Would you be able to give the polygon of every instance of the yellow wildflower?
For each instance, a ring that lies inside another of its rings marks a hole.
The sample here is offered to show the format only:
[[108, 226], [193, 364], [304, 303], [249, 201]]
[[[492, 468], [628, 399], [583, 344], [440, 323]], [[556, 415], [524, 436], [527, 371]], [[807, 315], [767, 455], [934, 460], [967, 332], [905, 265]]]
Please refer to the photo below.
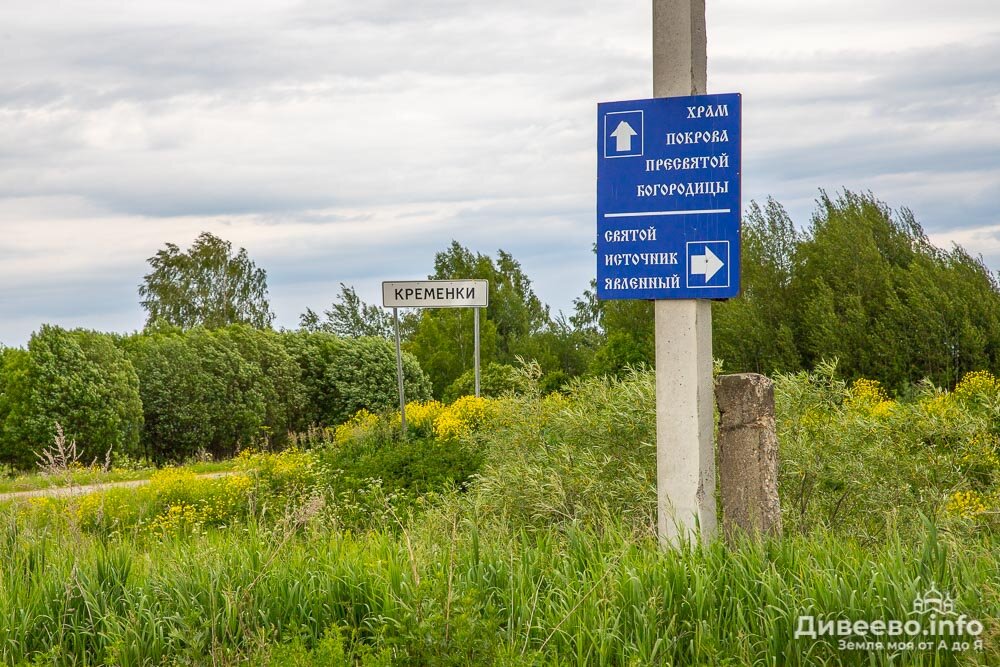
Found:
[[974, 491], [970, 490], [968, 491], [960, 491], [953, 494], [949, 500], [945, 510], [951, 513], [966, 518], [974, 518], [978, 515], [987, 511], [987, 506], [982, 496]]
[[378, 425], [379, 417], [363, 408], [344, 423], [336, 427], [334, 434], [335, 442], [339, 445], [344, 445], [352, 440], [364, 437], [373, 429]]
[[1000, 389], [1000, 384], [993, 374], [985, 370], [967, 373], [956, 386], [954, 393], [956, 397], [963, 400], [968, 399], [985, 398], [996, 399]]
[[[430, 435], [434, 433], [435, 422], [442, 412], [446, 409], [443, 403], [435, 400], [424, 402], [408, 402], [405, 407], [408, 430], [417, 432], [423, 435]], [[400, 415], [398, 411], [391, 416], [391, 424], [393, 429], [399, 429], [401, 422]]]
[[845, 403], [847, 407], [860, 411], [874, 417], [885, 417], [890, 415], [897, 404], [890, 399], [884, 389], [877, 380], [872, 380], [861, 378], [856, 380], [848, 391]]
[[441, 440], [455, 439], [468, 434], [484, 425], [488, 418], [492, 415], [495, 401], [481, 397], [463, 396], [442, 410], [434, 422], [434, 433]]

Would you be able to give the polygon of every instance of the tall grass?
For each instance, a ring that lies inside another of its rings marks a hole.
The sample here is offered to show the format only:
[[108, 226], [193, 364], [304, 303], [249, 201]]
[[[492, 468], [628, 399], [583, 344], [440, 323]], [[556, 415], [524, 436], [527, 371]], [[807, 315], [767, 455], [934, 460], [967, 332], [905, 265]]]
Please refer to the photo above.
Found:
[[[0, 531], [5, 557], [0, 565], [0, 660], [5, 664], [233, 664], [245, 660], [267, 665], [297, 642], [299, 663], [333, 636], [346, 659], [370, 663], [464, 665], [472, 664], [641, 665], [993, 664], [1000, 659], [995, 634], [1000, 608], [997, 586], [1000, 574], [992, 543], [984, 540], [950, 552], [930, 533], [922, 546], [890, 542], [872, 550], [827, 534], [743, 545], [733, 550], [718, 543], [662, 552], [651, 539], [637, 539], [619, 523], [596, 531], [576, 527], [512, 534], [459, 524], [451, 535], [410, 526], [404, 538], [392, 531], [333, 535], [315, 524], [302, 524], [289, 540], [276, 529], [252, 524], [241, 530], [151, 542], [142, 548], [92, 537], [74, 540], [49, 532], [29, 533], [9, 522]], [[958, 609], [990, 627], [987, 652], [852, 655], [839, 650], [834, 640], [794, 639], [797, 617], [804, 614], [858, 620], [907, 618], [913, 598], [933, 584], [956, 595]]]
[[[892, 401], [873, 385], [845, 387], [830, 374], [779, 378], [779, 416], [784, 460], [782, 500], [790, 528], [786, 537], [728, 546], [689, 544], [664, 552], [653, 537], [653, 400], [651, 376], [639, 372], [621, 380], [578, 382], [567, 396], [507, 398], [490, 405], [491, 418], [458, 440], [420, 440], [421, 455], [433, 456], [436, 448], [471, 448], [484, 462], [468, 485], [423, 495], [424, 486], [399, 484], [397, 492], [411, 494], [405, 503], [373, 486], [345, 487], [345, 452], [365, 452], [365, 459], [408, 481], [423, 470], [391, 442], [366, 441], [353, 449], [250, 456], [237, 476], [197, 487], [182, 473], [171, 473], [130, 498], [120, 493], [44, 511], [17, 506], [0, 510], [0, 663], [51, 665], [339, 665], [1000, 665], [1000, 569], [994, 517], [987, 508], [998, 481], [991, 458], [995, 386], [983, 381], [952, 397], [928, 389], [907, 401]], [[984, 623], [985, 651], [842, 651], [835, 638], [794, 637], [800, 615], [855, 621], [906, 620], [915, 598], [933, 586], [954, 596], [957, 611]], [[197, 530], [186, 522], [184, 508], [196, 508]]]

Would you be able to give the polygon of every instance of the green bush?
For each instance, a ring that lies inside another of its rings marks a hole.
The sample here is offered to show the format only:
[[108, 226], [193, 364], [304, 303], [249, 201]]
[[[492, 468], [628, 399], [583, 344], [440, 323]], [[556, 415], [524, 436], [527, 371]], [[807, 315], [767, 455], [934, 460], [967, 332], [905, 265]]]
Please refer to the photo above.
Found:
[[651, 367], [654, 361], [654, 353], [652, 340], [641, 337], [631, 332], [613, 331], [607, 335], [606, 343], [594, 353], [589, 370], [590, 375], [601, 377], [619, 377], [628, 373], [629, 369], [634, 368]]
[[343, 420], [335, 420], [334, 415], [338, 415], [342, 412], [339, 407], [339, 395], [333, 383], [328, 380], [327, 371], [339, 357], [346, 344], [345, 340], [333, 334], [323, 332], [287, 331], [280, 334], [280, 340], [289, 354], [298, 364], [300, 373], [300, 383], [303, 393], [303, 401], [300, 413], [300, 429], [316, 425], [334, 425]]
[[477, 514], [486, 514], [515, 526], [542, 526], [575, 521], [597, 526], [609, 516], [618, 517], [640, 532], [655, 524], [655, 401], [651, 372], [631, 372], [621, 379], [594, 378], [570, 383], [567, 396], [556, 392], [543, 398], [534, 395], [502, 399], [489, 422], [472, 435], [472, 446], [481, 449], [486, 457], [478, 481], [469, 488]]
[[[892, 535], [915, 536], [923, 531], [926, 517], [956, 533], [971, 535], [1000, 526], [1000, 380], [985, 372], [967, 375], [950, 394], [925, 384], [905, 399], [892, 400], [876, 381], [860, 380], [850, 384], [838, 379], [832, 366], [824, 364], [819, 372], [780, 376], [776, 379], [777, 433], [780, 446], [779, 489], [786, 532], [808, 534], [821, 529], [866, 543], [880, 542]], [[647, 371], [630, 373], [621, 379], [594, 378], [571, 382], [565, 394], [503, 398], [487, 424], [465, 439], [484, 453], [484, 464], [467, 495], [477, 516], [491, 516], [516, 528], [567, 522], [599, 525], [611, 517], [620, 517], [635, 531], [647, 530], [655, 521], [655, 408], [653, 374]]]
[[256, 382], [252, 390], [259, 398], [264, 407], [260, 432], [264, 445], [281, 447], [285, 445], [289, 431], [306, 427], [305, 391], [302, 384], [301, 369], [282, 344], [279, 334], [272, 331], [256, 329], [246, 325], [232, 325], [224, 330], [237, 347], [245, 360], [259, 370], [255, 375]]
[[[336, 402], [327, 418], [330, 425], [344, 422], [362, 408], [374, 412], [381, 412], [399, 404], [396, 360], [394, 343], [386, 339], [369, 337], [351, 339], [343, 339], [325, 372], [325, 378], [335, 392]], [[403, 353], [404, 384], [407, 402], [431, 399], [431, 383], [420, 367], [415, 357], [408, 353]]]
[[[390, 341], [376, 337], [342, 338], [330, 333], [297, 331], [281, 333], [282, 341], [287, 351], [299, 363], [304, 397], [300, 420], [304, 427], [314, 425], [334, 426], [342, 423], [362, 409], [377, 413], [398, 405], [397, 369], [394, 344]], [[417, 361], [411, 354], [404, 352], [403, 359], [406, 400], [411, 401], [427, 400], [430, 396], [430, 382]]]
[[29, 469], [36, 461], [36, 457], [18, 436], [15, 421], [30, 399], [29, 394], [31, 388], [27, 377], [29, 366], [29, 354], [26, 350], [14, 348], [2, 348], [0, 352], [0, 460], [15, 469]]
[[[481, 368], [480, 387], [480, 395], [486, 397], [497, 397], [510, 393], [527, 393], [533, 390], [532, 384], [526, 375], [513, 366], [506, 364], [491, 362], [486, 364]], [[443, 401], [449, 403], [462, 396], [474, 395], [475, 385], [474, 369], [470, 369], [457, 378], [444, 392]]]
[[570, 382], [572, 377], [563, 371], [555, 370], [544, 374], [539, 380], [539, 390], [540, 394], [545, 395], [555, 392], [562, 391]]
[[142, 414], [137, 375], [131, 363], [116, 347], [110, 336], [87, 330], [67, 330], [54, 326], [45, 325], [29, 339], [28, 350], [7, 350], [3, 353], [0, 386], [0, 442], [5, 462], [16, 467], [27, 468], [35, 459], [33, 453], [51, 445], [56, 432], [55, 425], [60, 424], [68, 442], [75, 441], [81, 461], [89, 463], [93, 459], [103, 459], [109, 450], [133, 456], [138, 453]]
[[850, 385], [838, 379], [831, 364], [822, 364], [817, 372], [778, 376], [775, 387], [781, 462], [779, 484], [785, 530], [807, 533], [822, 527], [869, 542], [880, 541], [893, 534], [914, 535], [922, 530], [924, 516], [955, 529], [975, 529], [989, 523], [991, 508], [1000, 509], [1000, 446], [995, 408], [1000, 406], [1000, 387], [989, 373], [969, 374], [952, 393], [943, 392], [926, 383], [905, 400], [892, 400], [876, 381], [859, 380]]
[[198, 328], [185, 332], [177, 330], [139, 334], [122, 343], [138, 372], [145, 420], [143, 442], [149, 456], [158, 461], [181, 461], [204, 449], [216, 457], [231, 456], [239, 449], [261, 444], [283, 444], [289, 429], [300, 427], [303, 395], [299, 382], [299, 367], [281, 344], [276, 333], [256, 330], [243, 325], [234, 325], [223, 329], [209, 330]]
[[386, 493], [405, 497], [409, 502], [422, 494], [442, 491], [451, 487], [463, 487], [480, 468], [484, 456], [475, 449], [459, 443], [444, 444], [432, 438], [414, 438], [403, 441], [370, 438], [334, 449], [324, 457], [327, 469], [338, 471], [338, 479], [333, 486], [345, 488], [359, 488], [372, 479], [378, 479]]

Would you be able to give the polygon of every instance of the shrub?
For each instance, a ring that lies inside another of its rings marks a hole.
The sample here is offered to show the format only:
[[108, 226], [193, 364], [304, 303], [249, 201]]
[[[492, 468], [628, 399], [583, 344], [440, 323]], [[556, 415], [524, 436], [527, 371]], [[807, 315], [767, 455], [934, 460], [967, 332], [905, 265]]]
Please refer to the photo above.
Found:
[[469, 396], [463, 396], [442, 410], [434, 420], [434, 434], [439, 440], [448, 441], [454, 441], [469, 435], [474, 431], [485, 426], [497, 407], [495, 402], [481, 397]]
[[594, 378], [570, 383], [567, 395], [555, 393], [542, 398], [535, 396], [511, 397], [498, 402], [482, 416], [480, 425], [462, 438], [486, 455], [479, 479], [470, 488], [470, 499], [476, 514], [515, 526], [541, 527], [564, 522], [582, 522], [596, 526], [609, 516], [617, 517], [633, 530], [646, 531], [655, 523], [655, 407], [652, 373], [632, 371], [621, 379]]
[[996, 387], [990, 374], [977, 373], [962, 381], [954, 393], [943, 392], [928, 384], [918, 387], [910, 400], [891, 401], [877, 382], [859, 379], [849, 388], [835, 376], [833, 365], [824, 364], [815, 372], [779, 376], [775, 382], [780, 450], [779, 488], [786, 530], [809, 532], [821, 527], [875, 542], [896, 531], [908, 536], [922, 530], [922, 516], [946, 520], [955, 518], [986, 519], [988, 506], [995, 504], [1000, 472], [993, 411], [987, 407], [990, 396], [996, 396]]
[[[481, 370], [480, 395], [486, 397], [497, 397], [511, 393], [528, 393], [534, 390], [527, 377], [515, 367], [510, 365], [491, 362], [484, 365]], [[462, 396], [474, 395], [475, 391], [474, 374], [474, 369], [470, 369], [458, 377], [444, 392], [443, 399], [445, 403], [450, 403]]]
[[303, 400], [299, 380], [299, 369], [294, 360], [279, 343], [276, 334], [236, 325], [224, 329], [158, 332], [134, 336], [122, 343], [138, 372], [145, 419], [143, 441], [149, 456], [159, 461], [181, 461], [204, 449], [218, 458], [231, 455], [239, 449], [261, 444], [283, 444], [289, 429], [299, 424]]
[[[373, 412], [383, 412], [398, 404], [397, 368], [394, 343], [380, 338], [362, 337], [342, 341], [325, 372], [326, 378], [335, 392], [336, 402], [327, 418], [330, 423], [341, 423], [363, 408]], [[403, 362], [405, 394], [408, 400], [421, 401], [431, 399], [431, 384], [414, 357], [408, 353], [403, 353]]]
[[343, 339], [329, 333], [299, 331], [279, 333], [279, 338], [285, 349], [298, 364], [300, 373], [300, 383], [303, 393], [303, 401], [300, 413], [300, 429], [315, 425], [335, 425], [344, 420], [334, 417], [342, 413], [339, 404], [339, 395], [335, 386], [329, 379], [327, 373], [329, 369], [339, 357], [346, 343]]
[[[424, 402], [412, 402], [406, 404], [407, 433], [422, 437], [433, 437], [435, 433], [435, 425], [438, 418], [447, 408], [439, 401], [432, 400]], [[393, 428], [398, 428], [401, 423], [398, 413], [394, 413], [392, 424]]]
[[336, 427], [334, 436], [336, 445], [345, 445], [355, 440], [359, 440], [367, 437], [378, 424], [380, 418], [366, 409], [362, 408], [353, 416], [342, 424]]
[[385, 492], [402, 497], [404, 505], [413, 501], [420, 495], [444, 490], [454, 486], [463, 487], [479, 469], [482, 462], [482, 455], [473, 448], [457, 443], [447, 445], [430, 438], [414, 438], [364, 450], [349, 448], [342, 450], [329, 461], [329, 466], [342, 471], [342, 479], [350, 488], [370, 479], [378, 479]]
[[549, 394], [555, 392], [562, 391], [569, 383], [572, 377], [564, 371], [556, 370], [544, 374], [539, 381], [539, 392], [543, 395]]
[[258, 394], [264, 407], [259, 435], [268, 446], [284, 446], [289, 430], [306, 427], [305, 393], [302, 383], [300, 367], [282, 344], [279, 335], [272, 331], [256, 329], [246, 325], [233, 325], [223, 331], [234, 342], [245, 360], [259, 371], [254, 373], [255, 383], [252, 391]]
[[[304, 395], [301, 422], [305, 425], [341, 425], [362, 409], [377, 414], [398, 406], [397, 370], [394, 343], [375, 337], [341, 338], [329, 333], [296, 331], [281, 334], [284, 347], [299, 364]], [[403, 360], [406, 398], [414, 402], [430, 399], [430, 383], [414, 357], [404, 351]]]
[[398, 411], [378, 416], [363, 409], [336, 429], [336, 444], [322, 455], [327, 469], [334, 471], [331, 483], [337, 493], [363, 491], [375, 480], [390, 502], [400, 507], [414, 502], [420, 494], [439, 492], [452, 487], [464, 488], [479, 470], [484, 459], [482, 450], [468, 438], [478, 429], [486, 428], [497, 408], [495, 400], [465, 396], [447, 407], [436, 401], [407, 403], [407, 439], [400, 437], [400, 416]]
[[56, 422], [61, 425], [68, 440], [76, 442], [81, 459], [88, 461], [104, 457], [108, 450], [131, 455], [137, 454], [142, 420], [142, 411], [137, 376], [132, 364], [116, 347], [109, 336], [86, 330], [67, 331], [59, 327], [45, 325], [30, 338], [27, 351], [17, 350], [4, 351], [0, 387], [0, 416], [2, 420], [2, 449], [7, 463], [19, 467], [27, 467], [35, 460], [32, 452], [41, 450], [53, 441]]
[[269, 494], [278, 494], [288, 491], [302, 491], [314, 485], [317, 480], [314, 459], [311, 453], [292, 448], [276, 453], [258, 453], [247, 450], [241, 453], [238, 460], [238, 467], [245, 476], [257, 483], [261, 495], [265, 497]]
[[28, 469], [37, 461], [30, 448], [21, 441], [16, 426], [16, 420], [25, 409], [30, 399], [29, 393], [31, 388], [28, 379], [29, 353], [22, 349], [5, 348], [0, 350], [0, 461], [16, 469]]

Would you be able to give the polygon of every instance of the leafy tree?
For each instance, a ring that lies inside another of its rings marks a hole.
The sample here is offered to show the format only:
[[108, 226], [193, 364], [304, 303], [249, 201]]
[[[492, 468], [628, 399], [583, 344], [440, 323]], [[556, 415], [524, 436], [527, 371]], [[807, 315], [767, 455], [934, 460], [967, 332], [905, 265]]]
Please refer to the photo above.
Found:
[[[846, 192], [835, 200], [823, 193], [809, 230], [795, 254], [796, 299], [804, 308], [792, 312], [805, 314], [799, 325], [802, 337], [806, 342], [804, 360], [810, 366], [825, 358], [840, 358], [839, 369], [849, 377], [865, 376], [877, 378], [891, 386], [898, 386], [908, 380], [905, 360], [910, 352], [901, 344], [898, 317], [902, 307], [895, 287], [899, 277], [915, 258], [925, 237], [909, 212], [905, 211], [896, 216], [882, 203], [869, 194], [862, 195]], [[835, 334], [819, 338], [816, 334], [823, 331]]]
[[959, 246], [950, 252], [938, 251], [922, 255], [915, 260], [900, 280], [899, 297], [901, 304], [899, 323], [904, 344], [910, 351], [905, 373], [909, 377], [928, 377], [945, 386], [952, 386], [968, 371], [997, 367], [1000, 350], [1000, 291], [995, 278], [979, 259], [971, 256]]
[[245, 323], [257, 328], [269, 328], [273, 319], [267, 296], [266, 271], [255, 266], [242, 247], [234, 256], [231, 243], [206, 232], [202, 232], [188, 251], [182, 252], [176, 245], [169, 243], [148, 260], [152, 270], [139, 287], [142, 305], [147, 311], [147, 327], [159, 321], [185, 329], [201, 326], [215, 328], [237, 323]]
[[109, 451], [137, 455], [142, 418], [142, 413], [137, 376], [132, 365], [107, 335], [85, 330], [68, 331], [59, 327], [44, 325], [30, 339], [27, 351], [17, 350], [6, 351], [3, 356], [3, 375], [0, 403], [2, 451], [7, 463], [17, 467], [27, 467], [35, 460], [34, 453], [52, 444], [56, 423], [61, 424], [67, 440], [76, 441], [81, 457], [86, 461], [103, 457]]
[[539, 381], [539, 387], [545, 394], [557, 390], [567, 383], [570, 378], [584, 375], [590, 366], [594, 352], [596, 336], [595, 332], [577, 330], [561, 312], [556, 318], [549, 322], [543, 330], [532, 334], [521, 345], [521, 357], [526, 360], [533, 360], [538, 363], [543, 374]]
[[531, 286], [531, 282], [517, 261], [507, 252], [499, 250], [495, 261], [487, 255], [474, 254], [454, 240], [448, 249], [435, 255], [434, 273], [428, 277], [433, 280], [474, 279], [484, 279], [489, 281], [489, 305], [484, 312], [485, 318], [495, 323], [497, 334], [497, 353], [503, 362], [512, 362], [519, 351], [518, 346], [529, 334], [542, 330], [549, 320], [548, 308], [538, 299]]
[[[498, 251], [496, 260], [487, 255], [475, 253], [454, 241], [447, 249], [435, 255], [434, 272], [428, 278], [439, 280], [468, 279], [484, 279], [489, 281], [489, 306], [481, 312], [481, 356], [483, 362], [515, 363], [518, 356], [526, 356], [532, 347], [532, 336], [545, 330], [549, 323], [549, 312], [534, 293], [530, 281], [517, 261], [508, 252]], [[425, 309], [408, 321], [408, 348], [417, 358], [432, 380], [436, 395], [440, 396], [446, 387], [473, 364], [473, 314], [470, 309]]]
[[[126, 352], [137, 370], [144, 414], [142, 441], [146, 456], [158, 461], [182, 460], [211, 445], [216, 427], [215, 419], [222, 408], [213, 390], [222, 390], [205, 368], [220, 351], [205, 345], [199, 349], [182, 333], [154, 333], [136, 336], [123, 342]], [[197, 329], [188, 335], [199, 336]]]
[[752, 201], [743, 219], [741, 256], [743, 290], [740, 298], [713, 303], [713, 355], [724, 361], [726, 368], [768, 374], [780, 371], [792, 371], [801, 368], [801, 358], [794, 339], [792, 314], [794, 307], [791, 290], [794, 256], [801, 237], [787, 213], [775, 200], [769, 198], [763, 208]]
[[[441, 397], [445, 389], [458, 377], [474, 367], [474, 313], [469, 308], [449, 308], [445, 309], [425, 309], [416, 316], [417, 324], [408, 336], [406, 348], [416, 359], [431, 381], [434, 395]], [[480, 317], [480, 351], [481, 363], [485, 364], [498, 358], [496, 323], [484, 317]]]
[[329, 310], [324, 311], [324, 320], [309, 308], [300, 318], [300, 327], [306, 331], [323, 331], [346, 337], [358, 337], [367, 336], [390, 337], [393, 333], [393, 326], [391, 316], [385, 309], [375, 305], [365, 303], [356, 293], [355, 289], [340, 282], [341, 291]]
[[270, 447], [285, 445], [289, 431], [302, 428], [308, 424], [304, 422], [305, 410], [305, 391], [302, 383], [300, 367], [282, 344], [279, 334], [269, 330], [258, 330], [245, 325], [232, 325], [224, 331], [235, 344], [245, 361], [253, 365], [257, 381], [253, 389], [264, 406], [259, 436]]
[[[335, 425], [343, 422], [362, 408], [377, 412], [395, 407], [398, 403], [397, 369], [394, 342], [378, 337], [341, 338], [329, 333], [321, 332], [295, 331], [280, 334], [285, 348], [300, 366], [304, 398], [302, 410], [303, 420], [306, 425]], [[430, 396], [430, 382], [414, 357], [404, 351], [403, 359], [406, 400], [427, 400]]]
[[640, 300], [598, 300], [596, 294], [596, 281], [592, 280], [590, 287], [582, 296], [574, 301], [575, 313], [570, 319], [582, 342], [581, 348], [594, 350], [589, 355], [588, 375], [619, 377], [628, 367], [653, 366], [655, 359], [653, 302]]
[[809, 227], [799, 233], [780, 205], [769, 199], [764, 209], [752, 203], [744, 223], [743, 268], [744, 288], [742, 297], [715, 305], [714, 341], [716, 355], [724, 359], [727, 370], [769, 373], [816, 366], [824, 360], [838, 359], [838, 370], [849, 379], [866, 376], [898, 390], [927, 377], [939, 385], [952, 386], [966, 371], [996, 367], [1000, 359], [1000, 289], [995, 278], [981, 261], [957, 247], [948, 253], [933, 246], [908, 209], [894, 211], [870, 194], [845, 191], [834, 198], [822, 193]]
[[30, 398], [30, 385], [28, 377], [30, 359], [27, 350], [16, 348], [0, 348], [0, 461], [14, 469], [26, 469], [31, 467], [35, 461], [35, 457], [30, 448], [21, 442], [16, 424], [25, 410]]

